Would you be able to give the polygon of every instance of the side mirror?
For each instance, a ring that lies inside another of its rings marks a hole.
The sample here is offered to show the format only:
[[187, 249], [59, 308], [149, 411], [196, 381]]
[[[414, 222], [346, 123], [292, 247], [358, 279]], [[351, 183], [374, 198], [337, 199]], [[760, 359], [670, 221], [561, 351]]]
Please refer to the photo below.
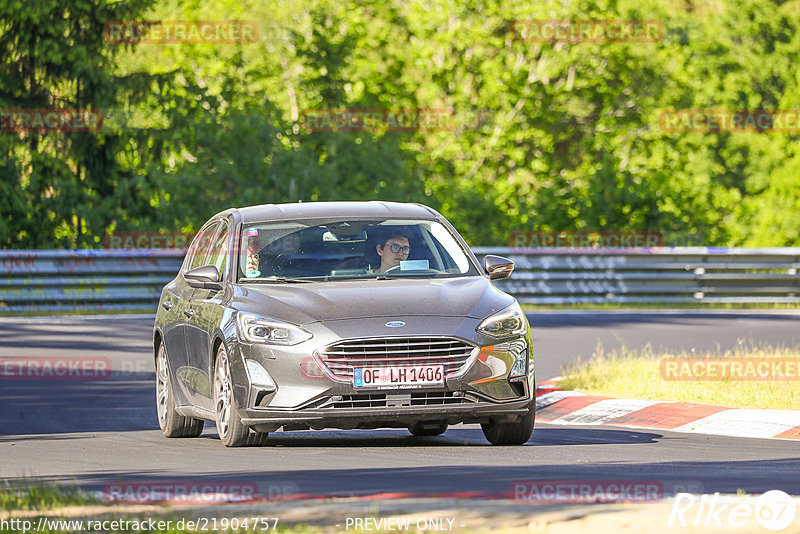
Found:
[[207, 266], [198, 267], [185, 272], [183, 276], [189, 286], [195, 288], [218, 290], [222, 289], [222, 284], [219, 280], [220, 276], [218, 269], [213, 265], [205, 265]]
[[513, 272], [514, 266], [513, 261], [503, 257], [492, 255], [487, 255], [484, 260], [484, 268], [490, 279], [496, 280], [508, 277]]

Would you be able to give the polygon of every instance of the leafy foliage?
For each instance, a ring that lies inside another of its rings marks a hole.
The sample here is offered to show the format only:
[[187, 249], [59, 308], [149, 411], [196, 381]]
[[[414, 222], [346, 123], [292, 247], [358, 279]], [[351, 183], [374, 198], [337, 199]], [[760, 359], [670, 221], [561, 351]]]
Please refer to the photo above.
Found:
[[[38, 1], [7, 0], [0, 7], [0, 108], [84, 108], [105, 110], [107, 120], [98, 132], [0, 132], [0, 242], [5, 247], [30, 248], [98, 246], [105, 232], [116, 230], [194, 230], [213, 213], [233, 205], [310, 200], [379, 199], [424, 202], [444, 213], [472, 244], [505, 244], [513, 230], [657, 230], [701, 244], [763, 246], [800, 245], [800, 152], [797, 133], [670, 132], [660, 129], [660, 113], [669, 109], [799, 110], [800, 0], [655, 1], [644, 4], [631, 0], [576, 0], [554, 3], [419, 1], [308, 0], [304, 2], [241, 0], [133, 0], [110, 3], [104, 0]], [[113, 44], [102, 39], [103, 25], [112, 20], [257, 20], [258, 43]], [[534, 20], [657, 20], [666, 30], [658, 42], [538, 42], [515, 39], [514, 22]], [[304, 120], [305, 111], [343, 109], [447, 109], [454, 115], [453, 127], [443, 131], [310, 131]]]

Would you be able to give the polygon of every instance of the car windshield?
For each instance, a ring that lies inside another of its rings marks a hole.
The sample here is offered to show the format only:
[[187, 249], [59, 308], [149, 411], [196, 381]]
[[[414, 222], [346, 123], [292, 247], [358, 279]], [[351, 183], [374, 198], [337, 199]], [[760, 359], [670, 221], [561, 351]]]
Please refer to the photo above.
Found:
[[244, 225], [242, 232], [238, 264], [240, 281], [257, 283], [370, 278], [419, 277], [448, 277], [478, 274], [476, 270], [452, 233], [440, 222], [429, 220], [340, 220], [316, 224], [300, 221], [269, 222]]

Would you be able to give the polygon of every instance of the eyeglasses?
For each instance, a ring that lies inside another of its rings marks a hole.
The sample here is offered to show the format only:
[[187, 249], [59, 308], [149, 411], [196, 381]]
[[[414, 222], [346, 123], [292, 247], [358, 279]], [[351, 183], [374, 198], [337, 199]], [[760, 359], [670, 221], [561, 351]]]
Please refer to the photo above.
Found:
[[402, 252], [404, 255], [408, 255], [410, 251], [410, 246], [401, 246], [397, 244], [389, 244], [383, 246], [387, 247], [394, 253]]

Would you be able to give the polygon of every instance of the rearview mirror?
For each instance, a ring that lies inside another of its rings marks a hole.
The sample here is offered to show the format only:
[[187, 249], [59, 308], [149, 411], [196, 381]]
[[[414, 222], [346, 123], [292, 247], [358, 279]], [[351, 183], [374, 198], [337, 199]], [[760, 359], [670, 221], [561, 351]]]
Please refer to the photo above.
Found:
[[219, 272], [216, 266], [212, 265], [206, 265], [186, 271], [183, 276], [189, 286], [195, 288], [218, 290], [222, 289], [222, 284], [219, 280], [220, 276]]
[[514, 271], [514, 265], [513, 261], [503, 257], [492, 255], [487, 255], [484, 260], [484, 268], [490, 279], [500, 279], [508, 277]]

